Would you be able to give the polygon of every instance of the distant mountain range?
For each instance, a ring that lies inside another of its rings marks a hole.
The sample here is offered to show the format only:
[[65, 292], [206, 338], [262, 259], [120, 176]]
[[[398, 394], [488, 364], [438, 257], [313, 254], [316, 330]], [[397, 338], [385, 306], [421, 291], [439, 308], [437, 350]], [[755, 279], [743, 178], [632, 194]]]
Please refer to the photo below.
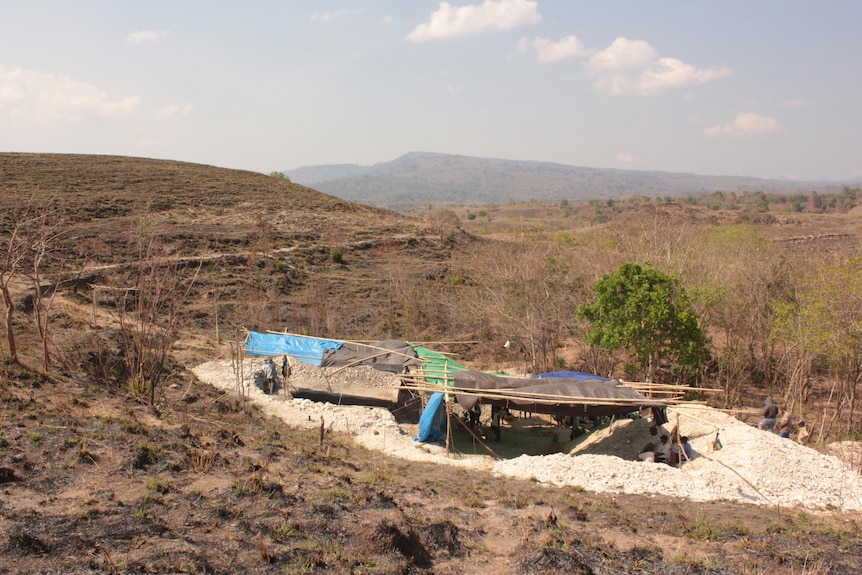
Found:
[[587, 168], [547, 162], [503, 160], [423, 152], [411, 152], [394, 160], [369, 166], [346, 164], [310, 166], [282, 172], [292, 181], [340, 198], [364, 204], [402, 211], [425, 206], [498, 204], [533, 200], [578, 202], [593, 199], [618, 199], [635, 195], [654, 197], [681, 197], [718, 192], [779, 192], [790, 193], [839, 190], [850, 182], [811, 182], [732, 176], [713, 176], [655, 171]]

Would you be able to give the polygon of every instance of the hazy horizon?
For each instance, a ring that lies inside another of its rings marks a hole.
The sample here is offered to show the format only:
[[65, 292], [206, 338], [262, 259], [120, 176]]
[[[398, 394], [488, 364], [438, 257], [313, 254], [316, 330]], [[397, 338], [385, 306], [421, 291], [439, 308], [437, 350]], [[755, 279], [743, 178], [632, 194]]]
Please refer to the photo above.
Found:
[[48, 0], [37, 3], [6, 3], [0, 21], [0, 150], [11, 152], [93, 153], [168, 159], [263, 172], [336, 164], [366, 166], [391, 161], [412, 151], [601, 168], [810, 181], [851, 181], [862, 177], [859, 153], [862, 36], [857, 33], [862, 4], [849, 0], [827, 0], [816, 4], [801, 0], [707, 3], [648, 3], [637, 0], [573, 1], [525, 0], [297, 2], [158, 1], [147, 3]]

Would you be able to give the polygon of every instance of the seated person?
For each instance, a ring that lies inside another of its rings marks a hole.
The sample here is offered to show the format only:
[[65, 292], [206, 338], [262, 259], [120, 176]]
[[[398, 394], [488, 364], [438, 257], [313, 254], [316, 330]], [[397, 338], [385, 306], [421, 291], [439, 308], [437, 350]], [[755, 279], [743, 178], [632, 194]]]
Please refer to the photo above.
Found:
[[682, 436], [680, 439], [682, 446], [685, 461], [689, 461], [693, 459], [693, 453], [692, 448], [689, 442], [689, 438], [686, 436]]
[[693, 452], [687, 436], [683, 436], [679, 438], [679, 443], [672, 445], [670, 449], [670, 455], [668, 463], [672, 465], [677, 465], [682, 462], [689, 461], [693, 458]]
[[653, 443], [648, 443], [641, 451], [638, 456], [641, 461], [648, 462], [655, 462], [655, 451]]
[[477, 402], [475, 406], [469, 411], [464, 414], [464, 421], [467, 428], [472, 430], [476, 428], [479, 424], [481, 416], [481, 405]]

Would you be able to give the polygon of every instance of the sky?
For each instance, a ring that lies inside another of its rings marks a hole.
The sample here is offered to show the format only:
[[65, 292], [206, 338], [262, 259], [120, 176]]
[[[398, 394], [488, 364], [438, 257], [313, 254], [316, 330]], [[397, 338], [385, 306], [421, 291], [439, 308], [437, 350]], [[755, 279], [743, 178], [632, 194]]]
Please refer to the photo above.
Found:
[[0, 0], [0, 151], [105, 154], [178, 160], [266, 173], [319, 164], [373, 165], [415, 151], [516, 160], [547, 161], [579, 166], [810, 180], [862, 178], [862, 3], [858, 0], [463, 0], [224, 1], [218, 0], [28, 0]]

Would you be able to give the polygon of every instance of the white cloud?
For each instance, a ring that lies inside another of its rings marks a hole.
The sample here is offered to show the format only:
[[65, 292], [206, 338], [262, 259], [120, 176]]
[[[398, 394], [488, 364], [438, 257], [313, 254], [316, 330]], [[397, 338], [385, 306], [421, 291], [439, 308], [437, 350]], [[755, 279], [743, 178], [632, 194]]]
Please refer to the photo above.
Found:
[[808, 102], [800, 99], [792, 99], [781, 102], [781, 107], [788, 108], [803, 107], [808, 105]]
[[659, 58], [657, 52], [648, 42], [619, 37], [609, 47], [593, 55], [589, 61], [589, 67], [601, 74], [596, 82], [596, 88], [617, 95], [635, 89], [646, 94], [665, 88], [699, 84], [730, 76], [733, 72], [726, 67], [697, 68], [678, 59], [669, 57]]
[[354, 15], [363, 11], [360, 9], [341, 9], [339, 10], [315, 13], [310, 16], [309, 21], [327, 24], [337, 20], [345, 20]]
[[437, 39], [478, 34], [491, 30], [508, 30], [521, 26], [535, 24], [541, 21], [541, 15], [537, 9], [539, 3], [535, 0], [484, 0], [481, 4], [461, 6], [453, 6], [446, 2], [441, 2], [437, 11], [432, 13], [428, 22], [420, 24], [407, 36], [408, 41], [419, 42]]
[[643, 71], [639, 79], [638, 88], [646, 94], [664, 88], [695, 84], [700, 84], [732, 75], [731, 69], [724, 67], [714, 67], [698, 69], [675, 58], [661, 58]]
[[647, 67], [657, 56], [655, 49], [648, 42], [619, 37], [609, 47], [593, 55], [590, 60], [590, 66], [598, 70], [615, 71]]
[[162, 119], [167, 118], [176, 114], [179, 110], [179, 106], [175, 104], [171, 104], [160, 109], [156, 113], [156, 117]]
[[145, 42], [156, 41], [165, 37], [168, 35], [168, 31], [164, 30], [141, 30], [130, 33], [127, 37], [127, 42], [134, 44], [141, 44]]
[[782, 128], [779, 122], [774, 118], [751, 113], [739, 113], [731, 124], [713, 126], [704, 131], [709, 136], [756, 136], [780, 132]]
[[462, 86], [458, 85], [450, 84], [451, 85], [447, 85], [447, 92], [451, 95], [455, 95], [460, 94], [462, 90]]
[[605, 91], [609, 92], [613, 95], [618, 95], [630, 91], [634, 84], [634, 80], [630, 77], [624, 74], [608, 74], [600, 76], [596, 82], [596, 88], [600, 91]]
[[0, 65], [0, 108], [8, 108], [11, 119], [26, 120], [31, 119], [41, 123], [58, 121], [69, 122], [78, 122], [88, 118], [118, 119], [135, 114], [142, 100], [135, 95], [116, 100], [112, 100], [102, 91], [93, 85], [64, 76], [16, 68], [7, 69]]
[[392, 24], [394, 21], [394, 17], [390, 15], [386, 15], [388, 16], [384, 16], [381, 20], [381, 23], [385, 25]]
[[187, 115], [193, 110], [193, 103], [187, 103], [186, 105], [181, 107], [176, 104], [171, 104], [163, 107], [156, 112], [156, 117], [160, 119], [168, 118], [177, 114]]
[[531, 48], [537, 53], [537, 61], [544, 63], [549, 63], [561, 60], [580, 56], [585, 54], [584, 46], [576, 36], [570, 35], [556, 42], [554, 42], [546, 38], [534, 38], [531, 43], [526, 39], [520, 40], [517, 45], [518, 52], [525, 53]]

